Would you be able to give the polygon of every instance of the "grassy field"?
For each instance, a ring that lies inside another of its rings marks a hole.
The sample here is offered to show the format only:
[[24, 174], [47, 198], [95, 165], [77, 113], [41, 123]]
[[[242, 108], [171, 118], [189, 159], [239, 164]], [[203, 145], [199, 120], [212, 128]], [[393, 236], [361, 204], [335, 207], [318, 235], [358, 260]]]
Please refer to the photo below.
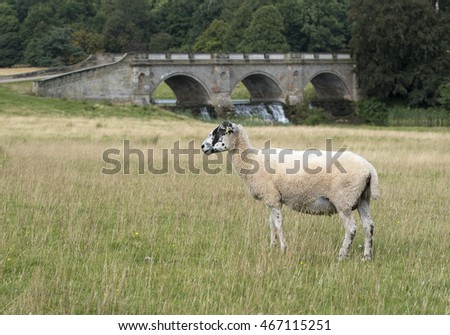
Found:
[[[102, 153], [109, 148], [123, 149], [123, 139], [129, 139], [132, 148], [154, 149], [156, 166], [161, 164], [162, 150], [173, 148], [176, 140], [185, 149], [192, 140], [197, 148], [214, 125], [156, 110], [127, 106], [113, 106], [39, 98], [27, 95], [27, 84], [0, 85], [0, 303], [2, 314], [281, 314], [450, 314], [449, 248], [450, 218], [449, 200], [450, 130], [445, 128], [428, 130], [334, 127], [247, 127], [254, 146], [261, 146], [269, 138], [276, 147], [325, 148], [325, 138], [332, 138], [334, 148], [345, 147], [364, 156], [378, 168], [382, 198], [373, 203], [372, 212], [375, 224], [374, 262], [361, 262], [363, 236], [360, 224], [349, 259], [344, 262], [337, 262], [337, 253], [343, 238], [343, 229], [338, 217], [307, 216], [284, 209], [285, 234], [290, 247], [285, 255], [269, 248], [268, 209], [248, 196], [237, 176], [224, 173], [209, 176], [205, 172], [178, 174], [173, 170], [173, 158], [169, 156], [169, 173], [161, 175], [148, 173], [138, 175], [137, 160], [133, 160], [130, 174], [102, 175], [101, 169], [110, 166], [102, 160]], [[196, 155], [194, 162], [199, 169], [202, 165], [202, 155]], [[180, 157], [179, 165], [188, 166], [187, 157]]]

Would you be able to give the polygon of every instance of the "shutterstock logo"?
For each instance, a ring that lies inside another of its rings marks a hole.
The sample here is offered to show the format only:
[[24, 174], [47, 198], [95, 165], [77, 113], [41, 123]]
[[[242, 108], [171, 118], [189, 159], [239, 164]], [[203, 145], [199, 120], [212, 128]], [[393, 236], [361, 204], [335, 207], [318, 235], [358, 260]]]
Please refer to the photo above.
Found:
[[[263, 149], [252, 149], [239, 152], [223, 152], [210, 155], [204, 155], [194, 140], [188, 142], [182, 147], [180, 140], [174, 141], [171, 148], [148, 148], [144, 150], [132, 147], [129, 139], [123, 141], [122, 148], [109, 148], [103, 151], [102, 160], [107, 165], [102, 168], [101, 173], [107, 175], [125, 174], [123, 175], [137, 174], [142, 175], [148, 173], [158, 175], [173, 173], [182, 175], [203, 173], [213, 175], [222, 173], [231, 174], [232, 169], [229, 163], [238, 155], [237, 159], [245, 163], [245, 167], [238, 172], [249, 175], [257, 173], [262, 169], [269, 174], [276, 174], [280, 164], [284, 164], [284, 174], [294, 174], [301, 171], [311, 174], [317, 174], [322, 172], [331, 173], [333, 166], [341, 173], [346, 173], [344, 168], [338, 160], [347, 149], [339, 148], [336, 152], [332, 151], [332, 139], [326, 139], [326, 150], [309, 149], [301, 152], [290, 149], [276, 149], [272, 147], [270, 141], [265, 141]], [[317, 164], [318, 159], [326, 164]]]

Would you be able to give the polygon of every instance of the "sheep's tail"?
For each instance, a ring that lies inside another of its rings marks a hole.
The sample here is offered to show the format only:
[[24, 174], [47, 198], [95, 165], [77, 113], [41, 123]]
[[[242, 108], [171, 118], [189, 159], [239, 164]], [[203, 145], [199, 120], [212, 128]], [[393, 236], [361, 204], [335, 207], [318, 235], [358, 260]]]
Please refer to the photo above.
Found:
[[372, 199], [376, 199], [379, 198], [380, 195], [379, 186], [378, 176], [377, 172], [373, 166], [369, 163], [370, 165], [370, 194]]

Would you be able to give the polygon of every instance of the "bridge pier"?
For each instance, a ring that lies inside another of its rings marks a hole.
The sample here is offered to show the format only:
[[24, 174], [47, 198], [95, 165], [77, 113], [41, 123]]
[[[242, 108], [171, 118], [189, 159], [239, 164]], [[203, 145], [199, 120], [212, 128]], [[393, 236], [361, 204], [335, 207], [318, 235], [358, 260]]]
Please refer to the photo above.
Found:
[[211, 98], [210, 103], [214, 108], [217, 114], [217, 115], [221, 115], [225, 112], [233, 109], [234, 107], [231, 98], [231, 92], [222, 92], [214, 94]]
[[147, 106], [151, 104], [151, 102], [150, 97], [148, 93], [136, 93], [132, 95], [131, 100], [132, 103], [138, 106]]
[[304, 100], [302, 95], [288, 95], [286, 99], [286, 105], [293, 106], [301, 105], [302, 104]]

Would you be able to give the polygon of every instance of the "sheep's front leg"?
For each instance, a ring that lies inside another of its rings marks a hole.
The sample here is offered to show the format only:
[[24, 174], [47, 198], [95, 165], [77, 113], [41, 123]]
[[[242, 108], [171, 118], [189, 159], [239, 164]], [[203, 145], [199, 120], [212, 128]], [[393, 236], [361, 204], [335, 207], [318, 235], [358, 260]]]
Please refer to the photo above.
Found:
[[284, 235], [282, 225], [282, 217], [281, 210], [277, 208], [273, 207], [270, 210], [270, 217], [271, 239], [271, 246], [275, 246], [276, 244], [276, 238], [277, 236], [280, 242], [280, 247], [281, 251], [285, 251], [287, 247], [284, 237]]
[[354, 237], [356, 233], [356, 224], [354, 218], [353, 218], [351, 210], [347, 210], [345, 211], [339, 212], [339, 215], [344, 224], [345, 234], [343, 243], [341, 248], [339, 252], [339, 259], [341, 260], [346, 259], [349, 253], [350, 248], [352, 244]]

